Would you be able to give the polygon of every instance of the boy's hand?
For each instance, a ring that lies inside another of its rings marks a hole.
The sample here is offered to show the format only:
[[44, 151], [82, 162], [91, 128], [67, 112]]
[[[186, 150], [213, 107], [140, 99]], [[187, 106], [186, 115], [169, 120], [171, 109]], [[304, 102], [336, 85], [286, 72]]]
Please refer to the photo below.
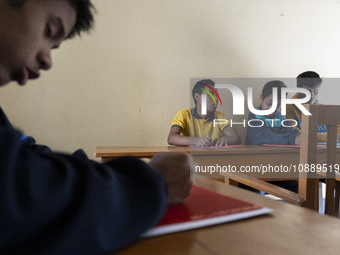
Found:
[[218, 146], [227, 146], [228, 144], [228, 138], [226, 137], [220, 137], [222, 138], [217, 138], [213, 141], [213, 145]]
[[185, 153], [176, 152], [174, 153], [161, 153], [157, 154], [153, 157], [149, 163], [149, 165], [162, 174], [166, 182], [168, 190], [168, 204], [172, 205], [180, 203], [184, 198], [190, 194], [190, 190], [192, 185], [192, 181], [190, 177], [190, 169], [194, 167], [194, 163], [192, 158], [189, 154]]
[[202, 146], [207, 147], [212, 145], [212, 139], [210, 135], [207, 135], [200, 137], [198, 143], [199, 143], [198, 145]]

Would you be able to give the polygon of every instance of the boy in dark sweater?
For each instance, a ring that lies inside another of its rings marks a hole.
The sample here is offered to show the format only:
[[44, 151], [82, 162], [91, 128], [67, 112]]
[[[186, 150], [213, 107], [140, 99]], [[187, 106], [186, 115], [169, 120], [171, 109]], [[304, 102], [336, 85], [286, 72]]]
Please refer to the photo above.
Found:
[[[281, 89], [287, 87], [283, 82], [278, 80], [274, 80], [269, 82], [264, 85], [262, 92], [260, 96], [261, 104], [258, 108], [258, 110], [268, 110], [275, 106], [274, 112], [268, 115], [258, 115], [251, 112], [249, 114], [248, 121], [248, 125], [246, 139], [246, 144], [250, 145], [267, 144], [272, 144], [291, 145], [300, 144], [300, 132], [292, 127], [290, 123], [286, 120], [285, 116], [281, 115], [280, 106], [281, 108]], [[277, 104], [273, 107], [273, 88], [277, 88]]]

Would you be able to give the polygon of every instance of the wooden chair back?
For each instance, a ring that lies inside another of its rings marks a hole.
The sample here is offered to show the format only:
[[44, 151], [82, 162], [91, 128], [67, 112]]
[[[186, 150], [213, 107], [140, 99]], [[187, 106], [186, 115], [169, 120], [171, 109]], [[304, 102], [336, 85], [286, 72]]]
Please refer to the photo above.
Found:
[[[326, 182], [325, 214], [337, 216], [339, 217], [339, 200], [340, 182], [336, 179], [340, 180], [339, 175], [336, 174], [336, 168], [337, 170], [340, 162], [336, 162], [336, 155], [337, 127], [340, 123], [340, 105], [303, 105], [312, 115], [305, 115], [302, 113], [301, 147], [300, 148], [300, 162], [301, 166], [305, 166], [305, 171], [301, 172], [299, 178], [299, 195], [307, 200], [306, 201], [305, 207], [315, 210], [319, 210], [319, 180], [325, 178]], [[317, 155], [317, 125], [326, 125], [327, 129], [327, 152], [326, 164], [318, 164]], [[321, 175], [316, 173], [313, 169], [321, 171]]]

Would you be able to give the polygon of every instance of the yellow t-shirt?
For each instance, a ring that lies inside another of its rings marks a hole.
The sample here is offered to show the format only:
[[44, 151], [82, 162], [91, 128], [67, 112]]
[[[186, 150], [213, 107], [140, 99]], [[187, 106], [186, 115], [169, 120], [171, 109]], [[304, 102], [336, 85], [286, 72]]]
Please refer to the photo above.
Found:
[[[214, 115], [210, 116], [210, 118], [206, 120], [201, 118], [198, 114], [196, 108], [191, 108], [193, 109], [188, 108], [177, 113], [170, 126], [179, 126], [182, 130], [181, 135], [185, 136], [194, 137], [201, 137], [209, 134], [213, 140], [220, 137], [226, 127], [230, 125], [230, 123], [225, 114], [219, 111], [215, 111]], [[215, 119], [220, 119], [220, 121], [215, 123], [215, 128], [213, 120]], [[224, 124], [217, 124], [222, 123]]]

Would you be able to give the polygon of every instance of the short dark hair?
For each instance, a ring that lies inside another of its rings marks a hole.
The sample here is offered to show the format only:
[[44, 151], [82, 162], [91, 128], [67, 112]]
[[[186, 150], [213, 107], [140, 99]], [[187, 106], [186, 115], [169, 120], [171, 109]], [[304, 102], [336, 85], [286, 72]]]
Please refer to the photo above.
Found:
[[282, 81], [278, 80], [272, 80], [274, 81], [270, 81], [265, 84], [262, 90], [262, 99], [264, 99], [268, 96], [272, 95], [273, 91], [273, 88], [277, 88], [278, 90], [277, 89], [278, 94], [277, 95], [279, 100], [281, 100], [281, 89], [288, 87]]
[[[70, 34], [69, 34], [67, 38], [73, 38], [75, 35], [79, 35], [79, 37], [82, 32], [88, 32], [93, 28], [94, 22], [93, 14], [95, 10], [95, 9], [93, 5], [90, 0], [67, 0], [75, 9], [77, 13], [76, 22], [74, 27]], [[29, 0], [8, 0], [11, 6], [15, 8], [20, 8]]]
[[212, 86], [210, 87], [214, 87], [215, 86], [215, 82], [211, 81], [213, 80], [207, 79], [203, 79], [205, 80], [202, 80], [196, 83], [194, 87], [193, 86], [192, 95], [195, 102], [195, 106], [197, 103], [197, 102], [195, 98], [195, 94], [198, 93], [200, 95], [202, 94], [203, 90], [206, 86], [207, 85]]
[[90, 0], [68, 0], [71, 4], [76, 10], [77, 14], [77, 17], [75, 25], [73, 29], [69, 35], [68, 38], [72, 38], [76, 35], [80, 36], [81, 32], [89, 32], [93, 27], [94, 23], [93, 12], [96, 10]]
[[320, 86], [322, 82], [322, 80], [319, 75], [319, 74], [313, 71], [307, 71], [302, 73], [297, 76], [297, 87], [301, 87], [306, 86], [309, 88], [314, 88]]

